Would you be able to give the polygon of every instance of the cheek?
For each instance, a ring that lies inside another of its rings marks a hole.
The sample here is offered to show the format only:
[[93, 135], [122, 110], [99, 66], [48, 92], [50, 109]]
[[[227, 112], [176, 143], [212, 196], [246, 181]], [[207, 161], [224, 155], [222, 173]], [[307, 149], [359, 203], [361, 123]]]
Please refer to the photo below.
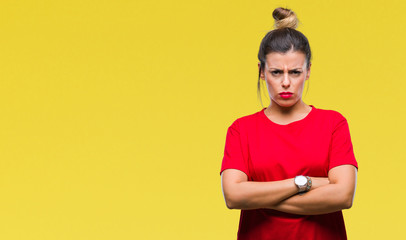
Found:
[[305, 80], [299, 82], [297, 87], [300, 93], [301, 94], [304, 88], [305, 82]]
[[269, 80], [266, 81], [266, 85], [267, 87], [269, 92], [273, 92], [275, 91], [275, 87], [276, 87], [274, 82], [273, 82]]

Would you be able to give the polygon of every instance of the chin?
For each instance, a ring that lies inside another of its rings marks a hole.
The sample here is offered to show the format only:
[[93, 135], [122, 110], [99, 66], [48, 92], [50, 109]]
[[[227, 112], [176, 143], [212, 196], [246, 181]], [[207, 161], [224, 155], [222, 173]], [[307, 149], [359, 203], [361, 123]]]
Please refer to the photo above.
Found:
[[277, 104], [281, 107], [288, 108], [293, 106], [295, 104]]
[[289, 100], [284, 100], [280, 101], [276, 101], [277, 104], [281, 107], [288, 108], [293, 106], [299, 101]]

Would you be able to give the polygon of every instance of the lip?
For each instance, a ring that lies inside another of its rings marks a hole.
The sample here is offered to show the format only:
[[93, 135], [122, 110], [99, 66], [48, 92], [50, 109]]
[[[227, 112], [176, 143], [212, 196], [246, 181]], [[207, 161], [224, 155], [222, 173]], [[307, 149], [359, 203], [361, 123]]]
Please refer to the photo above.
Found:
[[283, 98], [286, 99], [290, 98], [293, 94], [294, 93], [288, 92], [282, 92], [278, 94]]

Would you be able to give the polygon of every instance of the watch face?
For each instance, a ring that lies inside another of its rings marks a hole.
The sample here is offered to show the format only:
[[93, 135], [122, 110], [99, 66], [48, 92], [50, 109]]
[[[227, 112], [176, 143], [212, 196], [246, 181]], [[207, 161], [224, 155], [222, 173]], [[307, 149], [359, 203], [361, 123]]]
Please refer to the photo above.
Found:
[[295, 184], [296, 184], [300, 186], [306, 185], [307, 181], [307, 178], [303, 176], [297, 176], [295, 179]]

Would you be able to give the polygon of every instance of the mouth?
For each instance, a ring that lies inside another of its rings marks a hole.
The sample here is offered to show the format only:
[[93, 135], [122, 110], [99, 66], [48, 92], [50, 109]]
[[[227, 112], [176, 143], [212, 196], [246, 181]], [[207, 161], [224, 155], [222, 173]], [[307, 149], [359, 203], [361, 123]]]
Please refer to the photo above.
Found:
[[286, 99], [290, 98], [293, 94], [294, 93], [288, 92], [282, 92], [278, 94], [283, 98]]

